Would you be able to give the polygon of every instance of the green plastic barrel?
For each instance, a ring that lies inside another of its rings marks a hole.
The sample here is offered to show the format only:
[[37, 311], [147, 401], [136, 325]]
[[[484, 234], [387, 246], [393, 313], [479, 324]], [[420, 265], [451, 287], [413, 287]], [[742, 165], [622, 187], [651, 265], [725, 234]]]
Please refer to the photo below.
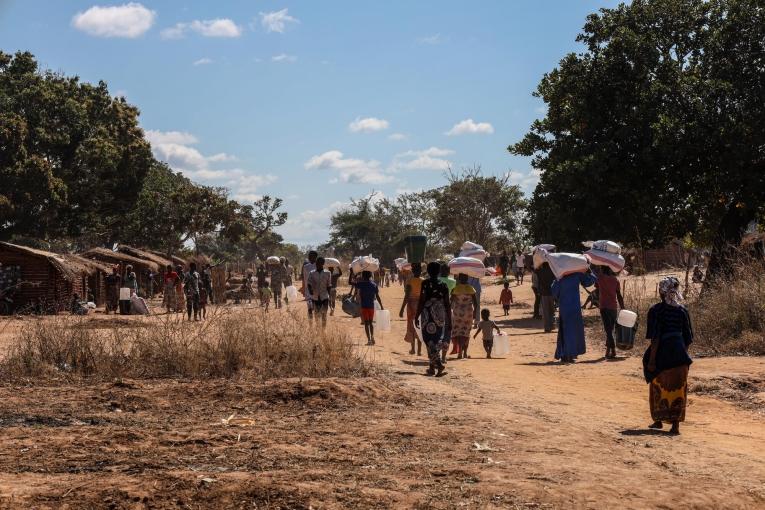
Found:
[[410, 263], [423, 263], [425, 260], [426, 247], [427, 243], [427, 238], [423, 235], [414, 235], [405, 237], [404, 242], [407, 258]]

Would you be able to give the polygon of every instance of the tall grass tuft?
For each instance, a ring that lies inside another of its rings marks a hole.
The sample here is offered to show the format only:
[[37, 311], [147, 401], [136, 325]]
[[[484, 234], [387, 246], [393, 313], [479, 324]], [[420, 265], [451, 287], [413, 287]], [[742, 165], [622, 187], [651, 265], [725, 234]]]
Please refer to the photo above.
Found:
[[374, 368], [355, 347], [349, 335], [343, 331], [330, 326], [325, 330], [309, 322], [302, 314], [249, 312], [222, 309], [201, 322], [187, 322], [179, 315], [154, 317], [118, 323], [83, 318], [65, 317], [29, 323], [13, 341], [7, 353], [0, 363], [0, 379], [57, 376], [97, 379], [130, 378], [222, 378], [242, 377], [260, 380], [284, 377], [345, 377], [369, 375]]

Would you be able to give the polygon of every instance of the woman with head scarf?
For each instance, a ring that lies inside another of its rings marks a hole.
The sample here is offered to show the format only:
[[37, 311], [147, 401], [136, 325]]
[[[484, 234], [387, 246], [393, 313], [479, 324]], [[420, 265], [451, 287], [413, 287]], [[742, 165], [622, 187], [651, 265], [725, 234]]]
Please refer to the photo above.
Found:
[[666, 277], [659, 282], [659, 291], [662, 301], [651, 307], [648, 313], [647, 326], [647, 337], [652, 343], [643, 356], [644, 377], [649, 384], [649, 404], [653, 423], [648, 427], [661, 430], [664, 422], [672, 425], [670, 433], [679, 434], [679, 423], [684, 421], [687, 398], [687, 378], [692, 361], [687, 351], [693, 340], [693, 332], [690, 317], [685, 307], [681, 304], [682, 296], [678, 279], [674, 277]]
[[423, 280], [417, 310], [414, 320], [415, 326], [419, 327], [421, 322], [422, 339], [426, 345], [429, 361], [429, 367], [425, 375], [434, 376], [443, 376], [444, 365], [441, 356], [442, 344], [444, 340], [444, 333], [447, 328], [451, 329], [451, 310], [448, 286], [440, 281], [441, 265], [437, 262], [430, 262], [427, 266], [428, 279]]

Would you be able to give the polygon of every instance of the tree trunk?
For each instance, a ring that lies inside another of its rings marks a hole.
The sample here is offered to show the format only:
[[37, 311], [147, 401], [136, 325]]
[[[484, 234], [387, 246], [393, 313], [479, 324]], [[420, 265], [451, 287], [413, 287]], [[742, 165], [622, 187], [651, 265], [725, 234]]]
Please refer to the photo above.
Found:
[[733, 201], [722, 218], [713, 242], [712, 251], [704, 283], [703, 292], [717, 281], [728, 279], [733, 275], [734, 264], [738, 254], [742, 239], [747, 227], [756, 216], [754, 210], [744, 207], [737, 207], [737, 201]]

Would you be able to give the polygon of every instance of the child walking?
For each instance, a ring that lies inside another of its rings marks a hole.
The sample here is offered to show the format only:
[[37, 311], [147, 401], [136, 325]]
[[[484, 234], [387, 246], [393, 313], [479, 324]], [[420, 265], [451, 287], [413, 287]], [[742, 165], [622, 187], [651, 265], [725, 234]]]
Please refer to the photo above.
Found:
[[366, 335], [368, 340], [367, 345], [375, 345], [373, 324], [375, 313], [374, 304], [376, 299], [379, 304], [382, 311], [384, 308], [379, 295], [379, 290], [378, 286], [375, 282], [371, 281], [372, 275], [371, 271], [363, 271], [361, 277], [361, 281], [356, 283], [355, 286], [359, 296], [361, 304], [360, 312]]
[[477, 330], [473, 338], [477, 337], [480, 332], [483, 336], [483, 345], [486, 352], [486, 358], [491, 360], [491, 352], [493, 347], [494, 333], [494, 329], [498, 333], [502, 333], [494, 321], [490, 320], [490, 310], [485, 308], [481, 310], [481, 320], [477, 326]]
[[503, 308], [504, 316], [508, 316], [509, 314], [510, 305], [513, 304], [513, 297], [512, 292], [509, 287], [509, 282], [505, 281], [503, 285], [504, 288], [501, 292], [499, 301]]

